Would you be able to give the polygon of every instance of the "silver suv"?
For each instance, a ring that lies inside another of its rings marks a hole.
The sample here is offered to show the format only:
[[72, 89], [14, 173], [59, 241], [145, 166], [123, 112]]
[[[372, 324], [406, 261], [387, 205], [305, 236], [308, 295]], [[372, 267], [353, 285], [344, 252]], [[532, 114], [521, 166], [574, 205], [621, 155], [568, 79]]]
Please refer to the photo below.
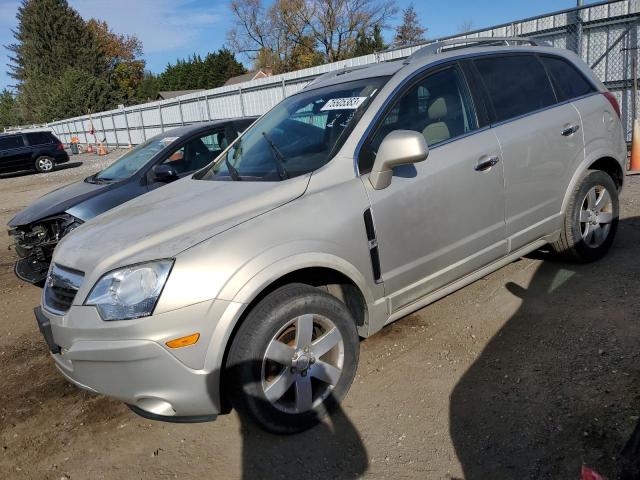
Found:
[[450, 42], [426, 47], [407, 59], [327, 74], [271, 109], [203, 171], [124, 204], [80, 226], [56, 247], [37, 318], [58, 369], [78, 387], [117, 398], [145, 417], [175, 421], [209, 420], [233, 408], [272, 432], [291, 433], [308, 428], [338, 405], [350, 387], [358, 364], [359, 337], [368, 337], [392, 322], [547, 244], [574, 261], [594, 261], [608, 252], [616, 232], [626, 153], [617, 101], [575, 54], [523, 39], [495, 39], [460, 45]]

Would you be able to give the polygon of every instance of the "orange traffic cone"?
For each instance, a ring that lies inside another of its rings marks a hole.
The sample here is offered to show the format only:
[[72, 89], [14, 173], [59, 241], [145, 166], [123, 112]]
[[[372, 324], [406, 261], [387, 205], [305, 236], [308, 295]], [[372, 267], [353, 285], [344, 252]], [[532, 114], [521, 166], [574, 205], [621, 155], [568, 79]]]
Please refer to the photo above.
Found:
[[627, 174], [631, 175], [640, 174], [640, 119], [634, 119], [633, 131], [631, 149], [630, 161], [630, 165]]
[[87, 144], [86, 153], [93, 153], [93, 146], [91, 144]]
[[98, 155], [103, 156], [107, 154], [107, 151], [105, 147], [102, 142], [100, 142], [98, 148], [98, 152], [97, 150]]

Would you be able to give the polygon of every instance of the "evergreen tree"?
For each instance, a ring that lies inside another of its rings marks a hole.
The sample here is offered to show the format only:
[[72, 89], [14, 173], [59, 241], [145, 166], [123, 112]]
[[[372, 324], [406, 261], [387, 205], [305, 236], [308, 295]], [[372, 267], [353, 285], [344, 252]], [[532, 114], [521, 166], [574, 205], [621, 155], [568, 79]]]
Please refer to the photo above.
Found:
[[[20, 110], [26, 121], [37, 122], [50, 120], [45, 115], [45, 111], [50, 111], [51, 95], [46, 92], [63, 77], [68, 69], [74, 70], [67, 78], [90, 81], [87, 85], [77, 85], [78, 91], [88, 88], [103, 88], [108, 78], [108, 63], [96, 38], [76, 11], [68, 5], [67, 0], [23, 0], [17, 12], [18, 26], [14, 36], [17, 42], [7, 47], [11, 53], [10, 75], [18, 81], [18, 90]], [[90, 98], [101, 99], [101, 103], [92, 105], [93, 111], [110, 107], [109, 95], [104, 92], [91, 92]], [[77, 72], [84, 72], [80, 77]]]
[[425, 41], [424, 35], [427, 30], [421, 26], [416, 12], [412, 4], [410, 6], [403, 10], [403, 24], [396, 26], [396, 34], [394, 40], [394, 44], [398, 46], [407, 46], [416, 44]]
[[236, 60], [234, 55], [228, 50], [222, 49], [216, 52], [208, 53], [204, 60], [198, 55], [179, 60], [174, 65], [168, 64], [164, 71], [157, 78], [157, 86], [159, 90], [184, 90], [216, 88], [223, 85], [229, 78], [246, 72], [245, 68]]
[[382, 38], [381, 27], [377, 23], [369, 34], [364, 28], [361, 28], [357, 35], [355, 45], [352, 54], [353, 57], [366, 55], [387, 49], [387, 45], [384, 43], [384, 39]]
[[12, 92], [5, 88], [0, 94], [0, 133], [5, 127], [17, 126], [22, 123], [18, 110], [18, 104], [16, 99]]

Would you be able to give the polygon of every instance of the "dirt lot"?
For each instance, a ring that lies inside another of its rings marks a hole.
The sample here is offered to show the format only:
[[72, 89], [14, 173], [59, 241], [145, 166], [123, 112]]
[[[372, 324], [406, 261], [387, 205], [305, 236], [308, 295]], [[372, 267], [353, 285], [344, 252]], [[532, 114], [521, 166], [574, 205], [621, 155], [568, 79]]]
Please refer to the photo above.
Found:
[[[39, 303], [40, 289], [20, 283], [12, 274], [13, 251], [7, 250], [9, 238], [0, 234], [0, 466], [4, 478], [86, 479], [189, 478], [379, 478], [454, 479], [577, 479], [583, 462], [613, 479], [619, 476], [622, 451], [640, 418], [640, 262], [640, 178], [633, 178], [624, 193], [619, 234], [610, 256], [597, 264], [582, 266], [556, 262], [543, 252], [525, 258], [385, 329], [381, 334], [362, 342], [359, 373], [341, 412], [330, 421], [309, 432], [293, 437], [273, 437], [241, 423], [234, 413], [207, 424], [185, 425], [158, 423], [142, 419], [117, 402], [80, 391], [66, 382], [56, 371], [37, 330], [31, 309]], [[48, 175], [5, 176], [0, 179], [0, 224], [5, 224], [19, 209], [47, 191], [100, 169], [107, 159], [83, 155], [80, 164]]]

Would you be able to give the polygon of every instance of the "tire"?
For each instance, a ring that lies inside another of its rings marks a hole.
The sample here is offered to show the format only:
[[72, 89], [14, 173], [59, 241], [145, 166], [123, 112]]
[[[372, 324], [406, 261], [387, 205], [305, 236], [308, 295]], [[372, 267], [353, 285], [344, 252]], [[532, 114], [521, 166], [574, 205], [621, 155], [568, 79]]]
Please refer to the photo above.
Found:
[[555, 251], [566, 259], [584, 263], [591, 262], [601, 259], [609, 250], [614, 240], [618, 228], [619, 206], [618, 190], [612, 178], [603, 171], [588, 170], [575, 187], [566, 210], [564, 222], [559, 240], [551, 245]]
[[35, 170], [39, 173], [48, 173], [54, 170], [55, 165], [55, 161], [52, 157], [46, 156], [39, 156], [35, 161]]
[[[269, 294], [252, 309], [236, 333], [229, 351], [224, 374], [224, 385], [229, 401], [243, 419], [247, 419], [270, 432], [280, 434], [293, 434], [311, 428], [337, 407], [348, 391], [355, 375], [359, 352], [359, 341], [355, 321], [345, 305], [336, 298], [317, 288], [301, 284], [291, 284], [280, 288]], [[323, 353], [331, 345], [330, 349]]]

